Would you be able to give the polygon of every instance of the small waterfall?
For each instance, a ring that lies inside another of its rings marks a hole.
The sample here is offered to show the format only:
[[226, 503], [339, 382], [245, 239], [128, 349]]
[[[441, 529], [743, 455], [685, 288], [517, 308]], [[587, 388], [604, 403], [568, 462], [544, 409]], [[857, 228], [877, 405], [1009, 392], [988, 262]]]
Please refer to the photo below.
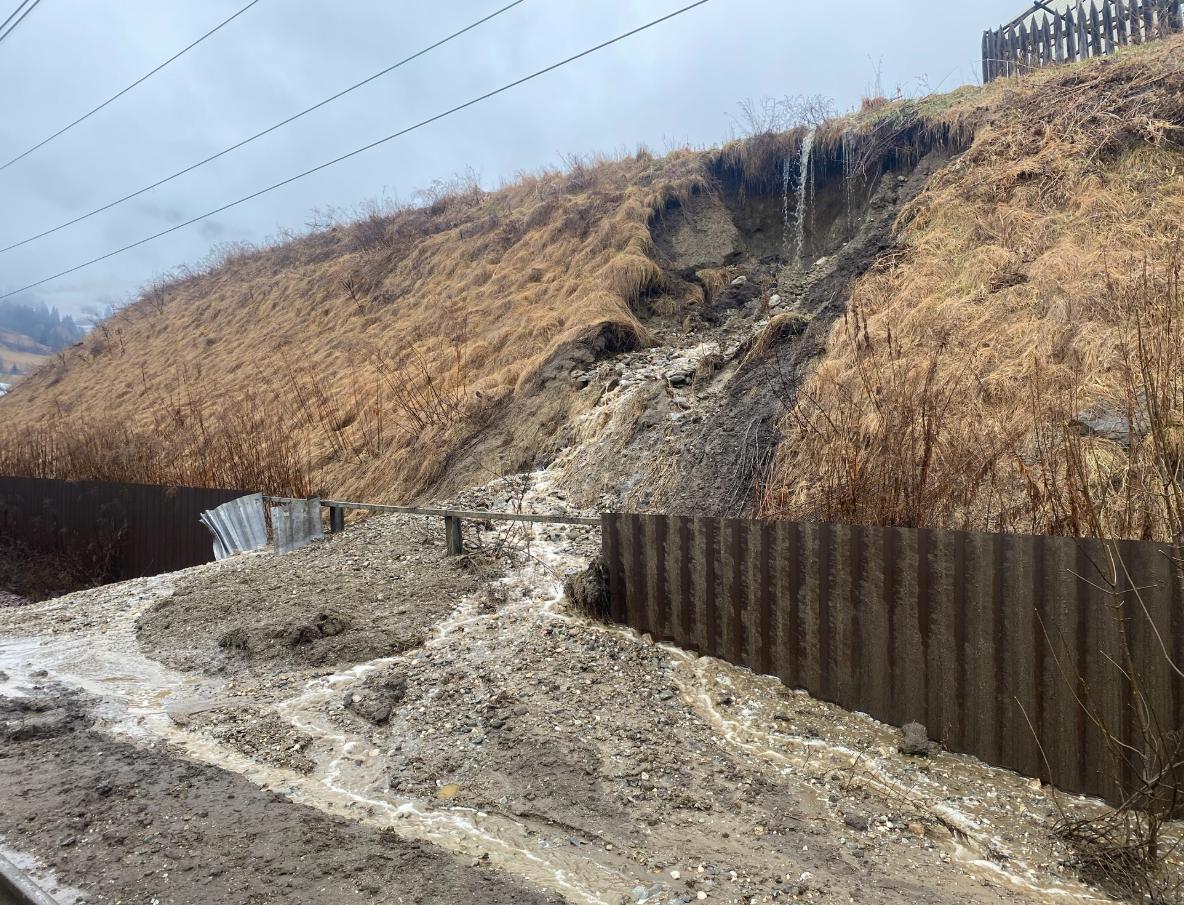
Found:
[[799, 153], [796, 220], [796, 260], [799, 269], [805, 270], [805, 248], [806, 218], [813, 187], [813, 177], [811, 161], [816, 130], [812, 126], [804, 136]]
[[793, 170], [793, 164], [787, 156], [783, 162], [782, 184], [783, 198], [783, 244], [787, 257], [790, 247], [791, 224], [790, 203], [790, 193]]

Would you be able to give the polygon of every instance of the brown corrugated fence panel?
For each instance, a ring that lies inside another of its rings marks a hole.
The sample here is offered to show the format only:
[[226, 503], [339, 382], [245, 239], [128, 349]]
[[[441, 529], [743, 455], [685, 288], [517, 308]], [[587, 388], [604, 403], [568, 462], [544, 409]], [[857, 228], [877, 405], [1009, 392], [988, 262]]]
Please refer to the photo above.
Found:
[[37, 550], [83, 552], [109, 548], [113, 559], [113, 580], [154, 575], [212, 561], [212, 541], [208, 531], [199, 521], [200, 513], [243, 495], [245, 491], [197, 488], [177, 488], [85, 481], [73, 482], [0, 476], [0, 534]]
[[[604, 518], [604, 541], [614, 619], [660, 638], [778, 677], [786, 684], [897, 725], [916, 719], [951, 749], [1052, 781], [1068, 790], [1114, 797], [1112, 751], [1081, 705], [1086, 701], [1127, 743], [1140, 744], [1130, 685], [1116, 664], [1124, 660], [1117, 617], [1120, 612], [1153, 717], [1162, 727], [1177, 728], [1184, 717], [1184, 680], [1169, 665], [1184, 658], [1184, 578], [1168, 547], [1155, 544], [836, 525], [607, 514]], [[1117, 609], [1109, 584], [1116, 580], [1124, 603]]]

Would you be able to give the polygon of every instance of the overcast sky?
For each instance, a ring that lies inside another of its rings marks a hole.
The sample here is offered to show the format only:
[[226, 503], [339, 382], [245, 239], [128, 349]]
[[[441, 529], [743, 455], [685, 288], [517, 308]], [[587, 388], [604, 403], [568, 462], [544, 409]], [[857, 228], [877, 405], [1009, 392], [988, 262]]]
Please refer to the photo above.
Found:
[[[316, 208], [347, 208], [383, 195], [405, 199], [433, 180], [472, 167], [487, 187], [570, 154], [648, 145], [655, 152], [676, 144], [712, 145], [729, 137], [739, 99], [822, 93], [849, 110], [870, 87], [878, 63], [887, 91], [945, 90], [978, 79], [981, 32], [1021, 12], [1025, 0], [714, 0], [694, 11], [561, 70], [231, 211], [36, 289], [28, 294], [73, 314], [126, 296], [156, 273], [202, 258], [216, 242], [263, 239], [283, 227], [302, 229]], [[182, 168], [402, 58], [504, 5], [507, 0], [420, 2], [263, 0], [214, 36], [74, 130], [0, 173], [0, 247], [55, 225]], [[529, 0], [481, 28], [282, 130], [151, 193], [38, 242], [0, 255], [0, 289], [8, 291], [163, 229], [441, 111], [686, 4], [684, 0]], [[124, 87], [244, 5], [244, 0], [44, 0], [0, 46], [0, 162], [7, 160]], [[1, 0], [0, 21], [19, 0]]]

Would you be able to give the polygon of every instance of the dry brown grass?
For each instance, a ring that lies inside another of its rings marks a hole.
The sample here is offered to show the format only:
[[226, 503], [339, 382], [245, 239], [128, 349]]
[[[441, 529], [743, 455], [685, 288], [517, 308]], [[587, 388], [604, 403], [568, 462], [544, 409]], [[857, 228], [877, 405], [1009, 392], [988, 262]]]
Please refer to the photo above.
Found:
[[[207, 449], [235, 422], [235, 412], [252, 408], [273, 435], [289, 435], [310, 466], [312, 484], [335, 493], [381, 499], [405, 499], [436, 479], [452, 451], [540, 368], [555, 350], [605, 328], [636, 346], [647, 338], [633, 311], [643, 296], [663, 291], [666, 276], [653, 259], [648, 221], [669, 202], [706, 187], [705, 154], [678, 152], [657, 161], [648, 152], [615, 160], [571, 160], [569, 170], [527, 175], [500, 191], [482, 192], [472, 179], [434, 185], [422, 198], [423, 206], [396, 210], [369, 208], [358, 220], [261, 249], [230, 247], [205, 266], [154, 282], [135, 303], [109, 319], [84, 344], [31, 375], [3, 405], [10, 438], [24, 434], [23, 451], [10, 439], [6, 459], [29, 470], [87, 476], [101, 470], [100, 450], [107, 449], [107, 478], [141, 469], [140, 480], [172, 475], [194, 484], [213, 480]], [[125, 467], [115, 447], [133, 448], [134, 467]], [[236, 485], [254, 476], [243, 468], [233, 468]], [[29, 464], [49, 456], [53, 466]]]
[[[1128, 537], [1170, 537], [1162, 491], [1180, 476], [1157, 474], [1146, 444], [1161, 442], [1145, 429], [1151, 417], [1176, 438], [1184, 411], [1180, 390], [1180, 245], [1184, 208], [1184, 41], [1173, 39], [1106, 60], [1046, 71], [949, 98], [935, 108], [915, 107], [930, 128], [978, 134], [970, 150], [936, 177], [901, 218], [902, 246], [856, 286], [846, 318], [833, 330], [823, 359], [785, 424], [786, 437], [763, 501], [765, 514], [878, 524], [923, 525]], [[1108, 414], [1135, 427], [1132, 444], [1081, 434], [1081, 415]], [[891, 106], [873, 112], [867, 128], [906, 118]], [[1137, 367], [1141, 349], [1150, 369]]]

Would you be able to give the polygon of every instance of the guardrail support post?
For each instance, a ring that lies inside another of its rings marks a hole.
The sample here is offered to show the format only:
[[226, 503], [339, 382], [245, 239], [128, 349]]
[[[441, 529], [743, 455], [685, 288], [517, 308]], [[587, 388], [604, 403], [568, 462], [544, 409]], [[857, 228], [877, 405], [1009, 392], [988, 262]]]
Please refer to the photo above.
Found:
[[330, 533], [336, 534], [344, 531], [344, 509], [336, 506], [329, 506], [329, 523]]
[[447, 555], [452, 556], [463, 554], [463, 541], [461, 529], [461, 519], [454, 516], [444, 516], [447, 546]]

